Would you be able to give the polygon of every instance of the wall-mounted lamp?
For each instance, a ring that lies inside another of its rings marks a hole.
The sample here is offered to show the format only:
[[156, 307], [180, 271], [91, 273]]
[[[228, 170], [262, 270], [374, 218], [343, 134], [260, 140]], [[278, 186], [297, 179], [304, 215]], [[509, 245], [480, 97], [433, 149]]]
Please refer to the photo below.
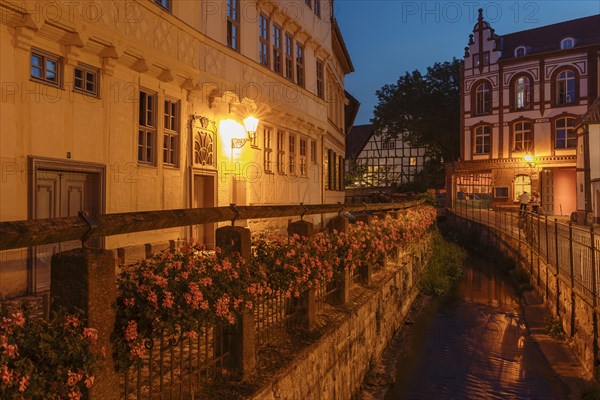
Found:
[[237, 149], [241, 148], [248, 142], [254, 141], [256, 134], [257, 128], [259, 121], [257, 118], [251, 115], [243, 121], [246, 132], [248, 136], [247, 138], [232, 138], [232, 147]]
[[532, 168], [536, 166], [536, 162], [535, 158], [531, 154], [527, 153], [523, 158], [530, 168]]

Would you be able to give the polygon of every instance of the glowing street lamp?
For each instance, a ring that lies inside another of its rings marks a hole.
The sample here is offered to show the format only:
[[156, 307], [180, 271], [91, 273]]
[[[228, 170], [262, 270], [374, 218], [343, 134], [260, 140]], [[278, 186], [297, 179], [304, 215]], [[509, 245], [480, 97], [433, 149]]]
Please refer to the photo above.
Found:
[[246, 132], [248, 137], [246, 138], [232, 138], [232, 148], [238, 149], [243, 147], [246, 143], [254, 141], [259, 121], [259, 119], [251, 115], [244, 119], [243, 121]]

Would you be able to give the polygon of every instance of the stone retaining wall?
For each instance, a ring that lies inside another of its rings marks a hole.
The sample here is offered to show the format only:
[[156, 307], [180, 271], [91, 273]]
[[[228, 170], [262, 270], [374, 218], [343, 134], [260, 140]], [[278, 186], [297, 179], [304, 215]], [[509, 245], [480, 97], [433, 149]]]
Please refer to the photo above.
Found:
[[316, 342], [297, 355], [292, 363], [282, 370], [267, 384], [252, 397], [253, 400], [277, 400], [281, 399], [298, 400], [316, 399], [325, 400], [349, 400], [359, 390], [371, 363], [380, 356], [401, 325], [419, 291], [418, 283], [420, 275], [429, 256], [431, 238], [428, 236], [410, 250], [403, 253], [399, 258], [399, 263], [388, 262], [385, 269], [373, 274], [371, 286], [356, 285], [351, 289], [350, 302], [336, 311], [345, 313], [341, 321], [329, 330]]

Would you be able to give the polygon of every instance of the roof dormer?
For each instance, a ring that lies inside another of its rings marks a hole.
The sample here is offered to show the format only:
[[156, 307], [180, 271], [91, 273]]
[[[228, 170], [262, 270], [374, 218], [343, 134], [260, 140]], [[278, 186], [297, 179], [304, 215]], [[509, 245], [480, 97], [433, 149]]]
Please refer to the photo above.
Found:
[[561, 50], [568, 49], [575, 47], [575, 39], [571, 37], [565, 37], [567, 38], [563, 38], [560, 43], [560, 48]]

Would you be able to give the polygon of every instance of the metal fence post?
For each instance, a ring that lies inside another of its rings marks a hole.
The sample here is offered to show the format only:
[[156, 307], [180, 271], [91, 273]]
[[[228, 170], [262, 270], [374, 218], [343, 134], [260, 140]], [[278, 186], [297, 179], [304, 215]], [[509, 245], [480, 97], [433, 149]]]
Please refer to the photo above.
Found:
[[592, 279], [592, 294], [593, 316], [593, 351], [594, 355], [593, 360], [594, 366], [593, 364], [594, 378], [598, 379], [598, 370], [600, 362], [598, 355], [599, 348], [598, 337], [598, 313], [597, 309], [598, 303], [597, 292], [597, 258], [595, 242], [595, 233], [594, 226], [591, 226], [590, 230], [591, 250]]
[[540, 224], [541, 219], [540, 218], [539, 213], [537, 216], [537, 237], [538, 235], [537, 242], [537, 285], [539, 288], [540, 284], [540, 253], [541, 249]]
[[571, 297], [571, 322], [570, 337], [574, 336], [575, 332], [575, 313], [576, 309], [575, 304], [576, 297], [574, 289], [575, 284], [574, 275], [574, 263], [573, 240], [573, 228], [572, 223], [573, 222], [569, 221], [569, 247], [570, 269], [570, 275]]
[[559, 254], [558, 243], [558, 221], [555, 217], [554, 222], [555, 226], [554, 228], [555, 240], [556, 274], [556, 312], [557, 316], [560, 316], [560, 284], [559, 280], [560, 268]]

